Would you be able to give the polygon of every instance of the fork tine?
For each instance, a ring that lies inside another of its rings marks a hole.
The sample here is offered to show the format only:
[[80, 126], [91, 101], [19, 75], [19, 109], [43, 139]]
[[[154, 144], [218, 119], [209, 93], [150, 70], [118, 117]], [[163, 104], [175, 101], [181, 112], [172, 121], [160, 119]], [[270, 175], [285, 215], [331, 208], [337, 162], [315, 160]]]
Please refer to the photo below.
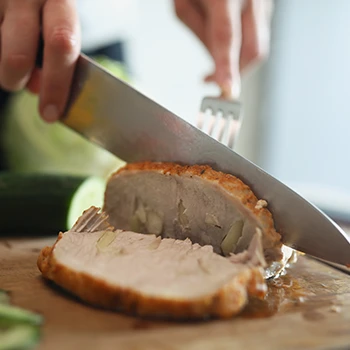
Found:
[[196, 124], [199, 129], [204, 130], [203, 127], [204, 127], [205, 117], [205, 113], [201, 111], [198, 114], [197, 124]]
[[210, 107], [204, 107], [206, 108], [201, 108], [201, 109], [198, 115], [197, 123], [197, 127], [203, 131], [209, 134], [210, 130], [214, 127], [213, 126], [212, 124], [216, 121], [213, 120], [214, 117]]
[[219, 123], [219, 127], [218, 136], [217, 140], [220, 142], [223, 142], [227, 129], [226, 127], [227, 121], [224, 115], [224, 113], [221, 118], [220, 116]]
[[233, 148], [234, 146], [235, 141], [236, 141], [240, 126], [240, 121], [236, 120], [232, 118], [229, 118], [229, 122], [228, 133], [229, 137], [228, 142], [227, 144], [229, 148]]
[[233, 148], [235, 140], [235, 134], [234, 121], [232, 120], [229, 121], [228, 134], [228, 138], [227, 145], [229, 148]]
[[233, 148], [235, 142], [241, 125], [241, 106], [239, 102], [228, 100], [223, 98], [205, 97], [202, 101], [200, 108], [199, 118], [197, 123], [197, 127], [230, 148]]
[[214, 131], [217, 120], [216, 115], [212, 113], [210, 114], [209, 115], [209, 126], [208, 133], [211, 137], [213, 135], [213, 131]]

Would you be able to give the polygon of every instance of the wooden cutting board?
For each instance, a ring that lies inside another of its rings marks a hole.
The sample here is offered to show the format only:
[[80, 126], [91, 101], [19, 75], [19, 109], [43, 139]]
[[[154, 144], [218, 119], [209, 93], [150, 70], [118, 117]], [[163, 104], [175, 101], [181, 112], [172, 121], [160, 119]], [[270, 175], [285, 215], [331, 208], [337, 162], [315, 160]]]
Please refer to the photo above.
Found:
[[10, 239], [0, 238], [0, 288], [10, 291], [13, 304], [41, 313], [45, 319], [42, 339], [38, 349], [107, 349], [150, 350], [167, 349], [171, 350], [244, 349], [272, 350], [277, 349], [350, 349], [350, 276], [302, 255], [295, 266], [289, 269], [287, 274], [269, 283], [269, 294], [264, 302], [253, 300], [241, 315], [231, 320], [190, 323], [178, 323], [144, 320], [116, 313], [103, 311], [85, 305], [42, 279], [36, 264], [36, 260], [41, 248], [54, 242], [55, 238], [38, 238]]

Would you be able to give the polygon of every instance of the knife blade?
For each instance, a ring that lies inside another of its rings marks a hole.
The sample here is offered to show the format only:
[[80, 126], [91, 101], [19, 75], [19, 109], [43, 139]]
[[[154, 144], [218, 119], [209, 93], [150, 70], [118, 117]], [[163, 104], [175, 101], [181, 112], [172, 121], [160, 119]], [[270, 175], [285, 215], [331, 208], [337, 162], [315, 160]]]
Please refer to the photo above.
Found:
[[92, 142], [107, 150], [126, 162], [153, 161], [164, 161], [190, 165], [197, 164], [208, 164], [216, 170], [229, 173], [239, 178], [248, 185], [258, 197], [267, 201], [274, 218], [276, 230], [281, 234], [283, 243], [292, 248], [315, 257], [343, 265], [350, 265], [350, 239], [342, 229], [324, 213], [290, 188], [251, 162], [152, 100], [129, 85], [111, 74], [85, 55], [80, 54], [74, 75], [69, 100], [61, 122]]

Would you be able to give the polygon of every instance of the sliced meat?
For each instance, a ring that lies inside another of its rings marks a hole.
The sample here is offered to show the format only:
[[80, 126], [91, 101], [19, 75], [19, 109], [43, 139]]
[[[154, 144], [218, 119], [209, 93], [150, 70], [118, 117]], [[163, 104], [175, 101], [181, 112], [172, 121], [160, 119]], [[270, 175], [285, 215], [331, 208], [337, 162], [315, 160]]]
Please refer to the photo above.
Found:
[[71, 230], [60, 234], [52, 247], [46, 247], [41, 251], [37, 264], [44, 277], [49, 279], [89, 304], [113, 310], [121, 310], [144, 316], [155, 316], [176, 319], [190, 319], [205, 318], [211, 316], [225, 318], [239, 313], [246, 304], [249, 296], [263, 297], [267, 291], [263, 273], [264, 259], [262, 255], [261, 232], [257, 231], [248, 251], [242, 253], [241, 257], [232, 255], [227, 258], [213, 252], [213, 246], [194, 244], [189, 239], [179, 240], [164, 238], [151, 234], [143, 234], [115, 229], [109, 224], [105, 213], [98, 213], [99, 209], [92, 207], [83, 213]]
[[151, 233], [164, 238], [184, 239], [188, 238], [193, 242], [202, 245], [213, 245], [214, 252], [227, 256], [231, 253], [239, 253], [247, 249], [258, 227], [262, 232], [262, 242], [265, 259], [268, 265], [265, 270], [265, 278], [277, 275], [283, 269], [292, 253], [292, 249], [282, 246], [280, 234], [275, 230], [272, 215], [266, 207], [268, 203], [262, 199], [258, 200], [250, 188], [239, 179], [231, 175], [216, 171], [208, 166], [183, 166], [171, 163], [142, 162], [126, 165], [111, 176], [107, 184], [105, 195], [104, 210], [109, 216], [109, 220], [113, 226], [121, 229], [144, 233]]

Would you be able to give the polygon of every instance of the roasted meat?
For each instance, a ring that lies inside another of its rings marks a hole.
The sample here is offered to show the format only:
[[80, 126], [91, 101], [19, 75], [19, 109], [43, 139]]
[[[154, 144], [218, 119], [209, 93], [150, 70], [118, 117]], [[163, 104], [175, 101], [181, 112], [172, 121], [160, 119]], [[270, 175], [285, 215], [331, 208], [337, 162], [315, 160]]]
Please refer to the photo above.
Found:
[[211, 245], [193, 244], [189, 238], [182, 240], [115, 229], [111, 226], [106, 215], [97, 208], [91, 207], [83, 213], [74, 226], [69, 231], [59, 234], [54, 246], [42, 249], [37, 264], [44, 277], [53, 281], [88, 304], [112, 310], [120, 310], [138, 315], [152, 317], [164, 317], [168, 319], [200, 319], [212, 316], [222, 318], [230, 317], [240, 312], [247, 302], [249, 296], [263, 297], [267, 291], [263, 271], [265, 264], [261, 243], [262, 233], [257, 229], [247, 251], [226, 257], [214, 252]]
[[282, 245], [280, 234], [275, 230], [272, 216], [267, 207], [268, 203], [264, 200], [256, 197], [250, 188], [235, 176], [216, 171], [208, 166], [182, 166], [178, 164], [166, 163], [143, 162], [126, 165], [113, 174], [108, 181], [105, 193], [104, 211], [108, 214], [110, 223], [116, 228], [143, 233], [151, 233], [163, 238], [184, 239], [188, 238], [193, 242], [202, 245], [211, 245], [215, 253], [227, 256], [231, 253], [239, 253], [247, 249], [258, 227], [261, 231], [264, 255], [267, 265], [265, 269], [265, 278], [272, 277], [280, 273], [292, 255], [292, 250]]
[[248, 302], [249, 297], [263, 297], [266, 292], [266, 278], [279, 275], [294, 252], [281, 243], [281, 236], [275, 229], [272, 215], [265, 200], [257, 198], [249, 187], [235, 176], [216, 171], [208, 166], [183, 166], [171, 163], [144, 162], [127, 165], [112, 174], [106, 186], [103, 211], [93, 207], [85, 211], [70, 230], [59, 235], [54, 245], [43, 249], [38, 259], [38, 266], [43, 275], [89, 304], [113, 310], [119, 310], [143, 316], [165, 317], [172, 319], [194, 319], [210, 317], [230, 318], [240, 312]]

